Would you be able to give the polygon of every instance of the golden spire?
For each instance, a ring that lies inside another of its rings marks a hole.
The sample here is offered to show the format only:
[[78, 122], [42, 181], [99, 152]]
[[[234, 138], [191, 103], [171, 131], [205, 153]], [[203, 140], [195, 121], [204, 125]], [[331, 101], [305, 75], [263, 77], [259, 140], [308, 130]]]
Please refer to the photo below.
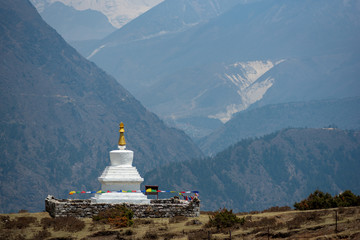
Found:
[[124, 125], [122, 121], [119, 126], [120, 126], [120, 131], [119, 129], [120, 135], [118, 145], [121, 146], [125, 146], [126, 144], [124, 133], [125, 132], [124, 127]]

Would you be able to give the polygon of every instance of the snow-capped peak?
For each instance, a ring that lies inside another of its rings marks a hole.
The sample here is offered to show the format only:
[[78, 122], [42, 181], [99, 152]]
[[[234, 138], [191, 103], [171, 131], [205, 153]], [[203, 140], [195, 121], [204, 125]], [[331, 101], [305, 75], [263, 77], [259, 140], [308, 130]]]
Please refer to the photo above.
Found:
[[158, 4], [165, 0], [30, 0], [32, 2], [39, 12], [41, 12], [49, 5], [55, 2], [61, 2], [65, 5], [70, 6], [77, 10], [87, 10], [89, 9], [101, 12], [109, 19], [109, 21], [114, 27], [119, 28], [126, 24], [126, 23], [142, 14]]
[[241, 104], [231, 104], [226, 106], [226, 110], [210, 116], [208, 117], [218, 119], [224, 123], [231, 119], [232, 115], [238, 112], [242, 111], [246, 109], [252, 104], [260, 100], [271, 86], [274, 84], [275, 79], [269, 76], [261, 81], [258, 81], [263, 75], [275, 66], [281, 63], [286, 60], [282, 60], [275, 62], [269, 60], [265, 61], [259, 61], [237, 62], [225, 67], [225, 72], [222, 78], [224, 81], [228, 81], [232, 84], [237, 88], [237, 92], [240, 96], [242, 101]]

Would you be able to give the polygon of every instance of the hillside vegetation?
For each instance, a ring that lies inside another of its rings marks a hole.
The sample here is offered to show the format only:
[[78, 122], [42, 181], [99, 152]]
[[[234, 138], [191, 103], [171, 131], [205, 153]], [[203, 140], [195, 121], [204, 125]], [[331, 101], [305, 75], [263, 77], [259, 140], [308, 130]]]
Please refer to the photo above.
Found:
[[360, 131], [347, 131], [331, 128], [325, 129], [286, 129], [259, 138], [243, 140], [212, 157], [177, 163], [168, 165], [145, 174], [145, 183], [151, 185], [158, 185], [164, 189], [186, 189], [199, 191], [203, 209], [210, 210], [224, 207], [238, 211], [246, 211], [263, 209], [273, 206], [285, 205], [290, 202], [297, 202], [316, 189], [321, 189], [334, 195], [350, 188], [356, 194], [360, 194], [360, 176], [357, 171], [360, 167]]
[[55, 219], [58, 225], [51, 225], [48, 213], [34, 213], [0, 214], [0, 239], [14, 240], [23, 239], [57, 239], [70, 240], [74, 239], [93, 240], [106, 240], [139, 240], [156, 239], [163, 240], [167, 239], [188, 240], [215, 239], [229, 239], [231, 233], [231, 239], [286, 239], [290, 238], [299, 239], [319, 239], [319, 237], [325, 237], [328, 239], [356, 239], [360, 238], [360, 207], [350, 207], [346, 208], [341, 208], [322, 210], [300, 211], [274, 211], [270, 209], [259, 213], [249, 213], [237, 214], [237, 218], [245, 220], [231, 227], [217, 228], [208, 225], [209, 219], [214, 213], [208, 212], [204, 212], [197, 218], [176, 217], [172, 218], [150, 219], [135, 219], [134, 224], [130, 227], [120, 229], [108, 224], [96, 222], [91, 219], [75, 219], [71, 218]]

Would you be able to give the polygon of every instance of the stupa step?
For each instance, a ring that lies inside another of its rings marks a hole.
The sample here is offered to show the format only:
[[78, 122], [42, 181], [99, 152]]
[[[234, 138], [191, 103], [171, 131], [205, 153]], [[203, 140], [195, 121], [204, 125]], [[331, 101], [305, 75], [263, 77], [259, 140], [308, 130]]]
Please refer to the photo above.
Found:
[[125, 176], [137, 178], [141, 178], [139, 174], [137, 173], [122, 173], [112, 172], [114, 173], [110, 173], [102, 174], [101, 177], [114, 176], [120, 176], [118, 177]]
[[114, 177], [109, 177], [105, 178], [99, 177], [99, 181], [104, 182], [113, 182], [117, 181], [126, 182], [137, 182], [141, 183], [145, 180], [142, 178], [133, 178], [129, 179], [131, 178]]

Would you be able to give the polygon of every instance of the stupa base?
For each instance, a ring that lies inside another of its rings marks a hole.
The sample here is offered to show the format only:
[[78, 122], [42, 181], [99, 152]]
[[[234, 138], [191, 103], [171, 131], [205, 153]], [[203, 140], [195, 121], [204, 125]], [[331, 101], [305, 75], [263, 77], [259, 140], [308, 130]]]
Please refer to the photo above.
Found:
[[120, 193], [114, 192], [116, 193], [109, 193], [95, 194], [95, 197], [92, 197], [91, 200], [92, 203], [103, 203], [118, 204], [125, 203], [144, 204], [148, 204], [150, 203], [150, 199], [146, 199], [148, 198], [142, 193]]

